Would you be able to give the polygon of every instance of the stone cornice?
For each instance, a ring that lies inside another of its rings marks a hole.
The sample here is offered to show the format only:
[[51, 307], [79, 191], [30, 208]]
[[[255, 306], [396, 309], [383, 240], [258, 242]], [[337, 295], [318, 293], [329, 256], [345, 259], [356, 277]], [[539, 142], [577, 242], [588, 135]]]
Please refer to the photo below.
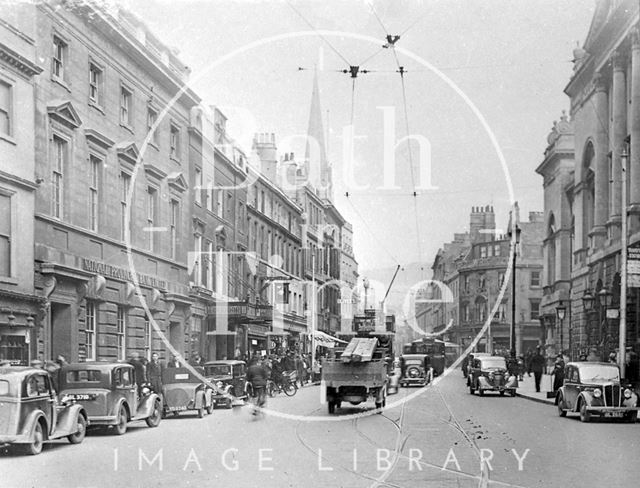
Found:
[[1, 60], [14, 67], [25, 76], [30, 77], [39, 74], [44, 70], [40, 67], [4, 44], [0, 42], [0, 60]]

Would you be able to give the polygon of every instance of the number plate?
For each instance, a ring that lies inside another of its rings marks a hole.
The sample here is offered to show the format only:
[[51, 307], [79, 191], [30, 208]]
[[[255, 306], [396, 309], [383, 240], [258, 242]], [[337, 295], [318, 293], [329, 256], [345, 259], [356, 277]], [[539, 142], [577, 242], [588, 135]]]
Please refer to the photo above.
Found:
[[169, 411], [186, 411], [188, 407], [184, 406], [170, 406], [166, 408]]
[[607, 417], [613, 417], [618, 418], [623, 416], [623, 412], [604, 412], [604, 416]]
[[97, 394], [81, 394], [77, 393], [75, 394], [66, 394], [65, 396], [69, 398], [70, 399], [78, 401], [89, 401], [94, 400], [97, 398]]

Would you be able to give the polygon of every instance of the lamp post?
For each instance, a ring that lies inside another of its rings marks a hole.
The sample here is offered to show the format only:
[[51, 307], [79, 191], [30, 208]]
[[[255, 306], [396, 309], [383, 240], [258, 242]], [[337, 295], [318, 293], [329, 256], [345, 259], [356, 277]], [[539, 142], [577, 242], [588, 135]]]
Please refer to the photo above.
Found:
[[[586, 314], [589, 314], [593, 309], [595, 298], [588, 289], [586, 290], [583, 295], [582, 299], [584, 308]], [[590, 342], [590, 336], [591, 338], [589, 322], [587, 317], [586, 325], [587, 331], [587, 342]]]
[[603, 288], [597, 293], [600, 307], [600, 332], [599, 337], [602, 349], [601, 354], [602, 360], [606, 362], [606, 349], [605, 347], [608, 343], [607, 337], [608, 333], [608, 321], [606, 313], [606, 310], [610, 307], [612, 299], [612, 293], [605, 288]]
[[514, 224], [514, 227], [509, 230], [508, 235], [513, 246], [512, 255], [512, 310], [511, 319], [510, 342], [510, 352], [511, 356], [516, 356], [516, 263], [517, 247], [520, 241], [521, 230], [517, 224]]
[[[565, 318], [566, 314], [566, 307], [564, 306], [562, 301], [560, 301], [558, 306], [556, 307], [556, 311], [557, 317], [560, 323], [560, 354], [564, 355], [563, 329], [563, 322]], [[571, 344], [571, 339], [570, 342]]]

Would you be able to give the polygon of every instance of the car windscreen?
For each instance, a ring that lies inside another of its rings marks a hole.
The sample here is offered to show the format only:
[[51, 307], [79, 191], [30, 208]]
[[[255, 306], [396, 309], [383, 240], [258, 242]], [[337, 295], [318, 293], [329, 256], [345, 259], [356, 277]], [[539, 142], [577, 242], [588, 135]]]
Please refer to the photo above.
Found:
[[208, 376], [231, 376], [231, 365], [206, 365], [205, 368], [205, 374]]
[[481, 365], [482, 369], [492, 369], [499, 368], [506, 369], [506, 362], [504, 358], [500, 357], [492, 357], [490, 358], [483, 358], [481, 361]]
[[608, 381], [619, 381], [619, 371], [617, 366], [595, 365], [582, 365], [579, 371], [581, 383]]
[[99, 383], [101, 380], [101, 371], [94, 369], [86, 369], [84, 370], [71, 370], [66, 372], [65, 379], [66, 383], [71, 384], [80, 384]]
[[10, 386], [8, 381], [4, 380], [0, 380], [0, 396], [9, 396], [10, 390], [9, 386]]

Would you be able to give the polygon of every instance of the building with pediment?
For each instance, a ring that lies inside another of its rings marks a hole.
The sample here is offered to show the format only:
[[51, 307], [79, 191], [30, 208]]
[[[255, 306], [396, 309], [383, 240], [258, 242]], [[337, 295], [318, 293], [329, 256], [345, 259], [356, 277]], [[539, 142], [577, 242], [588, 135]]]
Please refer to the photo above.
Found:
[[148, 357], [156, 350], [166, 357], [171, 353], [163, 338], [179, 353], [190, 352], [194, 323], [191, 319], [194, 296], [189, 286], [187, 257], [194, 238], [191, 202], [188, 135], [191, 111], [201, 100], [188, 88], [173, 102], [190, 72], [171, 49], [163, 44], [135, 17], [125, 11], [82, 2], [72, 3], [51, 1], [24, 6], [34, 26], [35, 59], [41, 72], [35, 91], [35, 178], [41, 182], [35, 192], [35, 285], [47, 307], [38, 323], [33, 355], [49, 359], [61, 354], [69, 360], [124, 359], [134, 351]]
[[[555, 125], [549, 138], [544, 160], [537, 170], [544, 178], [545, 200], [545, 273], [543, 314], [549, 324], [553, 324], [556, 314], [554, 309], [561, 300], [568, 308], [561, 333], [564, 338], [564, 347], [574, 359], [583, 353], [605, 359], [617, 349], [619, 341], [619, 318], [615, 313], [620, 307], [621, 233], [623, 219], [628, 208], [628, 240], [631, 247], [640, 247], [640, 46], [638, 2], [631, 0], [599, 0], [596, 7], [584, 44], [574, 50], [573, 73], [565, 91], [570, 99], [570, 121], [565, 117]], [[640, 352], [640, 288], [629, 288], [627, 299], [627, 344]], [[625, 179], [622, 161], [625, 152], [629, 155]], [[627, 187], [627, 201], [623, 202], [622, 191], [625, 180]]]

